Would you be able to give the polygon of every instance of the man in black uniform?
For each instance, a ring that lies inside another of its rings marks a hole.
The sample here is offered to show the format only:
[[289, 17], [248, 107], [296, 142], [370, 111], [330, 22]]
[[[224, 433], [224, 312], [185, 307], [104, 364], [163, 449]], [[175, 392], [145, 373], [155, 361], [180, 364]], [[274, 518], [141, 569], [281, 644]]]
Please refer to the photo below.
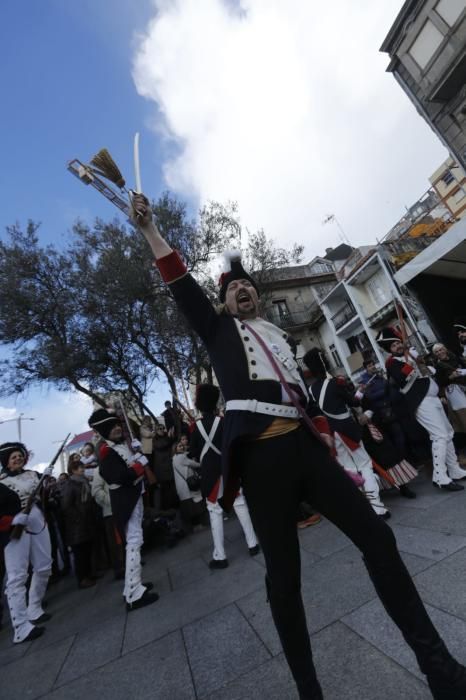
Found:
[[148, 461], [141, 453], [134, 454], [124, 440], [122, 425], [118, 417], [105, 409], [101, 408], [93, 412], [89, 420], [89, 426], [103, 438], [98, 454], [99, 460], [99, 471], [109, 487], [112, 512], [120, 537], [125, 544], [126, 558], [124, 597], [129, 611], [148, 605], [157, 601], [159, 597], [157, 593], [151, 593], [152, 584], [143, 584], [141, 578], [141, 568], [140, 549], [143, 543], [142, 523], [143, 511], [142, 495], [143, 491], [144, 468]]
[[466, 471], [461, 468], [458, 462], [453, 442], [454, 431], [447, 417], [442, 404], [438, 396], [438, 385], [431, 377], [422, 375], [418, 367], [418, 352], [412, 347], [406, 355], [400, 332], [392, 327], [385, 327], [379, 333], [376, 340], [383, 349], [389, 353], [386, 363], [387, 375], [395, 384], [404, 396], [408, 409], [416, 419], [427, 431], [431, 440], [433, 465], [433, 485], [438, 488], [450, 491], [462, 491], [464, 487], [454, 481], [466, 479]]
[[[201, 492], [206, 500], [214, 546], [213, 557], [208, 566], [213, 569], [222, 569], [228, 566], [224, 545], [223, 511], [217, 499], [222, 496], [223, 486], [221, 476], [221, 450], [223, 430], [223, 418], [218, 415], [217, 408], [220, 392], [217, 386], [205, 383], [197, 386], [195, 406], [203, 415], [197, 421], [190, 440], [189, 455], [201, 464]], [[243, 530], [249, 551], [251, 556], [256, 556], [260, 551], [244, 496], [240, 490], [233, 503], [233, 507]]]
[[164, 240], [153, 223], [149, 201], [142, 195], [135, 195], [133, 202], [136, 220], [151, 247], [163, 278], [169, 285], [176, 302], [205, 344], [226, 403], [222, 450], [224, 488], [223, 506], [230, 508], [241, 482], [266, 563], [268, 592], [274, 621], [302, 700], [320, 700], [323, 696], [314, 667], [301, 592], [299, 544], [296, 525], [296, 514], [299, 502], [305, 500], [339, 527], [361, 550], [377, 591], [388, 612], [415, 653], [436, 700], [463, 700], [466, 696], [466, 670], [451, 656], [430, 620], [409, 574], [400, 557], [392, 530], [374, 512], [364, 496], [331, 456], [316, 427], [301, 423], [299, 405], [307, 403], [307, 391], [283, 331], [258, 316], [258, 289], [237, 258], [230, 260], [230, 269], [221, 277], [220, 300], [224, 305], [223, 310], [216, 310], [186, 268], [180, 257]]

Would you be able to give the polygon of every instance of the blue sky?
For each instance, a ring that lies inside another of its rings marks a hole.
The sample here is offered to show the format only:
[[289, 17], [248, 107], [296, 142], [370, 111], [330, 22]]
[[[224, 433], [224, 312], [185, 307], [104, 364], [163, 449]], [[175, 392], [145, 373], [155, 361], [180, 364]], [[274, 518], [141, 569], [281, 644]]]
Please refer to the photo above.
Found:
[[159, 164], [164, 149], [154, 132], [146, 128], [150, 106], [135, 91], [131, 75], [133, 36], [144, 27], [149, 15], [150, 3], [145, 0], [112, 0], [46, 1], [17, 0], [3, 3], [0, 41], [2, 56], [1, 81], [3, 100], [0, 139], [1, 158], [0, 217], [1, 228], [18, 220], [23, 223], [29, 218], [42, 222], [41, 238], [45, 241], [58, 243], [77, 216], [88, 219], [95, 215], [113, 217], [113, 208], [95, 192], [83, 186], [65, 170], [65, 162], [74, 157], [86, 160], [101, 147], [107, 146], [124, 172], [132, 179], [132, 139], [135, 131], [141, 131], [141, 145], [150, 158], [142, 157], [143, 185], [155, 197], [163, 188]]
[[[164, 189], [160, 164], [170, 151], [170, 145], [164, 142], [147, 126], [151, 118], [152, 107], [136, 93], [131, 75], [134, 35], [143, 29], [153, 11], [147, 0], [77, 0], [16, 0], [3, 3], [0, 29], [2, 102], [0, 140], [1, 167], [0, 174], [0, 236], [5, 236], [5, 226], [18, 221], [24, 225], [29, 218], [41, 222], [40, 236], [43, 243], [65, 244], [70, 227], [77, 216], [89, 221], [95, 216], [111, 218], [118, 212], [94, 190], [85, 187], [66, 170], [65, 163], [74, 156], [86, 160], [101, 147], [107, 147], [132, 182], [132, 146], [134, 131], [141, 131], [142, 179], [146, 191], [155, 197]], [[23, 397], [0, 397], [0, 418], [9, 419], [14, 409], [36, 419], [23, 423], [23, 437], [35, 453], [35, 461], [46, 461], [53, 449], [51, 442], [58, 439], [70, 429], [73, 433], [86, 429], [85, 419], [89, 412], [89, 404], [79, 396], [69, 396], [42, 386]], [[14, 423], [0, 424], [0, 442], [17, 437]], [[164, 393], [153, 401], [158, 408], [168, 396]]]

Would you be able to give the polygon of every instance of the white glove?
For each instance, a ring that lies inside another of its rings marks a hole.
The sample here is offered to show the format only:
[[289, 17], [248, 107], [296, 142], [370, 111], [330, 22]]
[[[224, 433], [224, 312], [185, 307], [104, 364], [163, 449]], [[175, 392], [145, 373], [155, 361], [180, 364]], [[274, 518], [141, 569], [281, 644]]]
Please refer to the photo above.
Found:
[[410, 347], [409, 350], [409, 354], [413, 359], [417, 359], [419, 356], [419, 352], [414, 347]]
[[141, 450], [142, 446], [141, 442], [139, 440], [135, 439], [133, 439], [131, 443], [131, 447], [134, 451], [138, 451]]
[[144, 455], [140, 453], [136, 453], [134, 456], [134, 462], [136, 462], [143, 466], [149, 465], [148, 464], [148, 460]]
[[29, 517], [29, 515], [21, 511], [20, 512], [16, 514], [12, 521], [12, 525], [21, 525], [24, 527], [26, 527], [28, 523]]
[[356, 399], [361, 400], [364, 396], [364, 395], [360, 390], [356, 391], [355, 396]]

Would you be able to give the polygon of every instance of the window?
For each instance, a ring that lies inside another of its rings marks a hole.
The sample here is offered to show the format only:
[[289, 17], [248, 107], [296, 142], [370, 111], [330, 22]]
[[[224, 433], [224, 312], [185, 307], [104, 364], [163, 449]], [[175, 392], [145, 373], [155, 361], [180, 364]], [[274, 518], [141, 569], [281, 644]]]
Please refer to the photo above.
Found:
[[462, 201], [466, 198], [466, 190], [464, 189], [459, 189], [454, 195], [454, 200], [455, 204], [457, 204], [461, 203], [466, 204], [466, 202]]
[[391, 297], [384, 271], [380, 270], [367, 281], [366, 286], [374, 304], [379, 309], [391, 300]]
[[329, 351], [331, 355], [333, 362], [336, 367], [342, 367], [342, 363], [338, 352], [336, 349], [334, 344], [330, 344], [332, 345], [329, 345]]
[[289, 312], [286, 300], [285, 299], [281, 299], [279, 300], [273, 300], [272, 302], [280, 318], [283, 318], [289, 315]]
[[312, 265], [311, 270], [312, 274], [323, 274], [328, 273], [333, 271], [333, 266], [327, 263], [316, 263]]
[[436, 51], [443, 41], [444, 36], [430, 20], [427, 20], [414, 42], [409, 50], [410, 55], [414, 59], [421, 69], [425, 68], [428, 63]]
[[442, 182], [447, 186], [456, 180], [450, 170], [446, 170], [441, 177]]
[[436, 6], [435, 10], [449, 26], [453, 26], [465, 8], [464, 0], [440, 0]]

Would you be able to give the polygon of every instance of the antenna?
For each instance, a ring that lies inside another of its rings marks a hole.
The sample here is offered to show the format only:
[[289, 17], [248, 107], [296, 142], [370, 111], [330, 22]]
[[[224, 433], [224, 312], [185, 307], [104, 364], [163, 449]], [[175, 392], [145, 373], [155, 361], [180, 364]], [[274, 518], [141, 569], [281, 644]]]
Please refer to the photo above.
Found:
[[340, 238], [344, 244], [345, 243], [351, 245], [350, 241], [343, 228], [340, 223], [335, 214], [327, 214], [322, 222], [322, 226], [331, 223], [335, 223], [339, 230], [340, 234]]

